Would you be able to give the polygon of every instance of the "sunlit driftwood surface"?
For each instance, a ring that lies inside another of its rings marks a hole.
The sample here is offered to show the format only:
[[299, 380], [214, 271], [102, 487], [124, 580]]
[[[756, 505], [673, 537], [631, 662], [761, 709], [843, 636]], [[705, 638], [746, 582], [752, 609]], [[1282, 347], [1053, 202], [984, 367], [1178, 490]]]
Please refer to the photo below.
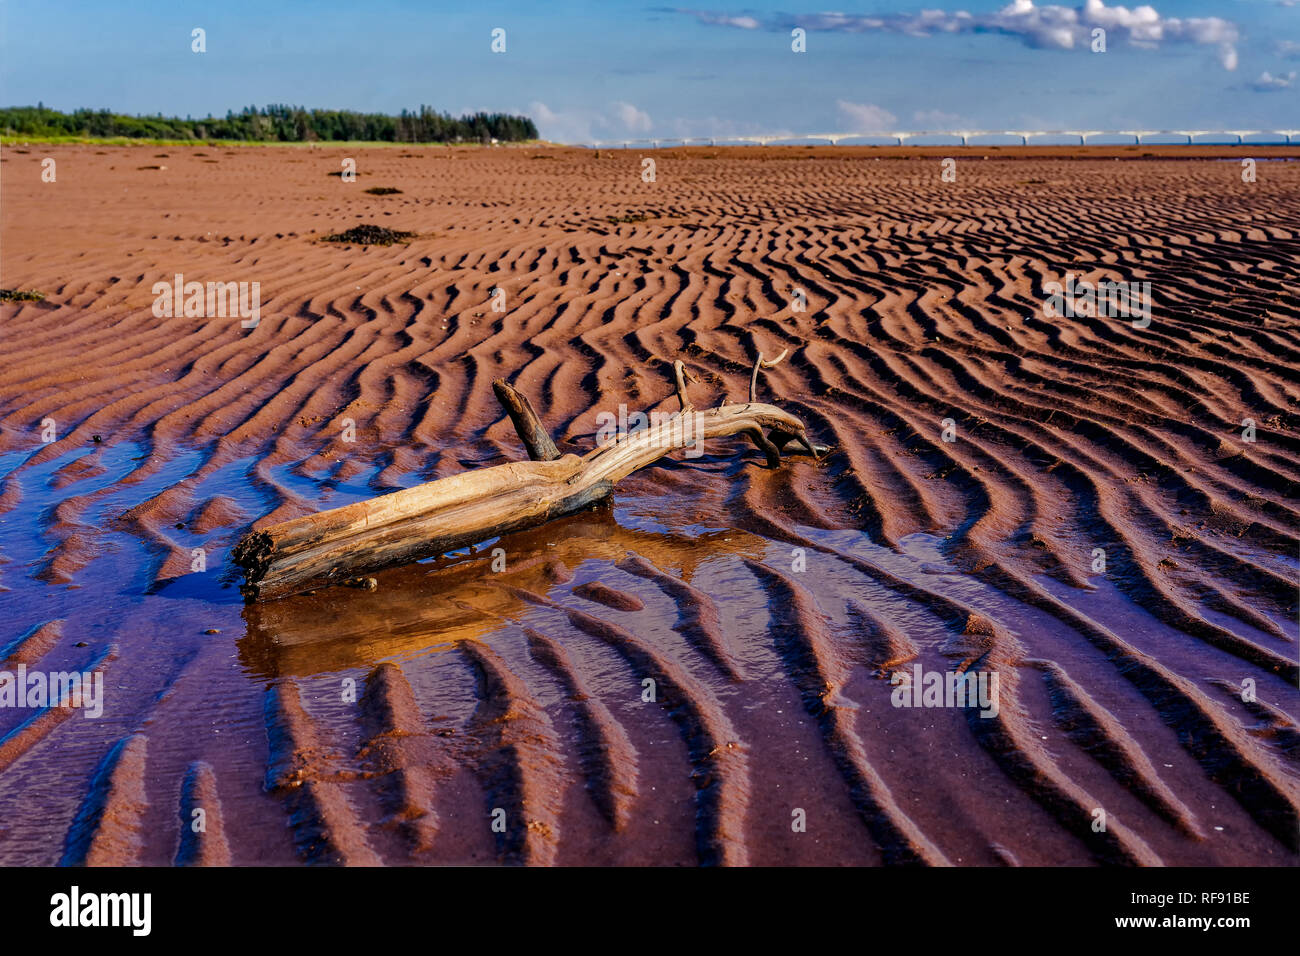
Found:
[[686, 386], [691, 377], [680, 360], [673, 365], [681, 411], [670, 418], [582, 455], [560, 455], [527, 399], [500, 379], [493, 386], [533, 460], [486, 467], [250, 532], [237, 546], [232, 557], [245, 574], [244, 593], [249, 600], [272, 599], [349, 579], [360, 574], [454, 550], [579, 511], [609, 496], [616, 481], [672, 452], [707, 439], [745, 434], [766, 456], [770, 466], [777, 467], [784, 446], [792, 443], [817, 458], [825, 449], [810, 442], [802, 421], [775, 406], [755, 401], [759, 370], [777, 365], [785, 356], [785, 352], [773, 360], [757, 359], [751, 377], [749, 402], [696, 411], [687, 396]]

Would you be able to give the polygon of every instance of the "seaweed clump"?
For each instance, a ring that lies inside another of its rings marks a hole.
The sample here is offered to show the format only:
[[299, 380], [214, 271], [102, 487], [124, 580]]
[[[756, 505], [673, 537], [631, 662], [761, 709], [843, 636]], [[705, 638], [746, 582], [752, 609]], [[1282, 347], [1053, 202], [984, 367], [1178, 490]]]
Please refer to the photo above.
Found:
[[389, 229], [371, 224], [364, 224], [339, 233], [323, 237], [322, 241], [363, 245], [373, 245], [390, 246], [399, 242], [404, 242], [415, 237], [417, 233]]
[[43, 301], [46, 297], [44, 293], [38, 291], [9, 289], [0, 289], [0, 302], [38, 302]]

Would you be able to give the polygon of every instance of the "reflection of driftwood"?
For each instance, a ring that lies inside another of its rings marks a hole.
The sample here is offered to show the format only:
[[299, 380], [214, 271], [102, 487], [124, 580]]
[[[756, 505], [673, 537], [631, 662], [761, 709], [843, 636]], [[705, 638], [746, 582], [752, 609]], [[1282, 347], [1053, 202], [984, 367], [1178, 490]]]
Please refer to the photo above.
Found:
[[520, 596], [521, 591], [550, 596], [573, 580], [574, 572], [591, 561], [608, 568], [634, 554], [685, 582], [695, 582], [698, 570], [723, 556], [762, 559], [767, 541], [735, 528], [682, 534], [627, 526], [616, 521], [610, 508], [583, 511], [511, 536], [506, 566], [494, 565], [490, 550], [461, 551], [443, 561], [410, 564], [386, 570], [378, 590], [344, 587], [325, 588], [313, 594], [247, 604], [243, 611], [247, 635], [239, 641], [240, 661], [252, 673], [268, 676], [292, 675], [307, 676], [353, 668], [371, 668], [384, 659], [404, 659], [460, 640], [484, 640], [504, 626], [524, 618], [529, 606]]
[[753, 401], [759, 369], [773, 367], [784, 355], [771, 362], [759, 357], [751, 380], [750, 401], [696, 412], [686, 396], [687, 371], [680, 360], [674, 366], [681, 413], [580, 456], [568, 454], [561, 457], [528, 400], [502, 381], [493, 386], [533, 460], [483, 468], [252, 532], [237, 545], [232, 558], [245, 572], [245, 594], [252, 599], [273, 598], [344, 580], [361, 573], [450, 551], [578, 511], [611, 494], [614, 482], [670, 452], [707, 439], [744, 434], [762, 450], [773, 468], [779, 463], [780, 451], [792, 441], [816, 457], [823, 449], [810, 443], [802, 421], [777, 407]]

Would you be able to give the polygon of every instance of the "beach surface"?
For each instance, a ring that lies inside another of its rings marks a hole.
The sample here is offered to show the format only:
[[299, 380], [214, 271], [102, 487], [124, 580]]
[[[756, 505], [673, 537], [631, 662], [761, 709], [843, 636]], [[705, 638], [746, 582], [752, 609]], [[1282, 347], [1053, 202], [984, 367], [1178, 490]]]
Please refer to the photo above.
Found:
[[[666, 149], [16, 146], [0, 152], [0, 286], [45, 295], [0, 306], [0, 671], [102, 673], [102, 715], [61, 707], [0, 705], [0, 865], [71, 863], [1281, 865], [1300, 864], [1300, 746], [1296, 596], [1300, 577], [1300, 149], [1165, 148], [1033, 149], [710, 148]], [[247, 530], [526, 455], [490, 387], [503, 377], [529, 397], [563, 452], [593, 449], [601, 417], [678, 411], [671, 365], [686, 362], [697, 407], [747, 400], [751, 364], [789, 350], [760, 380], [758, 396], [801, 417], [827, 457], [789, 455], [774, 470], [747, 440], [717, 440], [623, 479], [603, 506], [444, 557], [375, 573], [375, 588], [332, 587], [261, 604], [244, 604], [229, 553]], [[1045, 287], [1068, 278], [1150, 284], [1150, 316], [1047, 315]], [[249, 329], [238, 315], [157, 316], [155, 285], [184, 281], [258, 284], [259, 322]], [[986, 679], [989, 700], [956, 704], [927, 691], [957, 670]], [[389, 247], [322, 240], [365, 223], [415, 234]]]

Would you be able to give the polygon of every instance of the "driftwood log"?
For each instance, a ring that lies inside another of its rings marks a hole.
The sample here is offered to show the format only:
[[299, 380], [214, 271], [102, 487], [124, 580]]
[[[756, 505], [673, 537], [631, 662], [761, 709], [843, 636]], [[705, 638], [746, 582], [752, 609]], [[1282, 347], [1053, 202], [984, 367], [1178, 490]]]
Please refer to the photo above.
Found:
[[239, 542], [232, 557], [245, 574], [244, 594], [248, 600], [267, 600], [346, 581], [365, 572], [445, 553], [581, 510], [611, 494], [615, 482], [663, 456], [709, 438], [745, 435], [764, 453], [771, 468], [779, 465], [781, 451], [791, 443], [817, 458], [828, 449], [811, 443], [801, 420], [773, 405], [756, 402], [758, 372], [782, 361], [785, 351], [773, 361], [758, 357], [751, 376], [749, 402], [722, 405], [697, 413], [686, 394], [687, 380], [696, 381], [680, 360], [673, 365], [681, 411], [667, 419], [619, 438], [581, 456], [559, 452], [527, 398], [499, 379], [492, 386], [532, 459], [479, 469], [253, 531]]

